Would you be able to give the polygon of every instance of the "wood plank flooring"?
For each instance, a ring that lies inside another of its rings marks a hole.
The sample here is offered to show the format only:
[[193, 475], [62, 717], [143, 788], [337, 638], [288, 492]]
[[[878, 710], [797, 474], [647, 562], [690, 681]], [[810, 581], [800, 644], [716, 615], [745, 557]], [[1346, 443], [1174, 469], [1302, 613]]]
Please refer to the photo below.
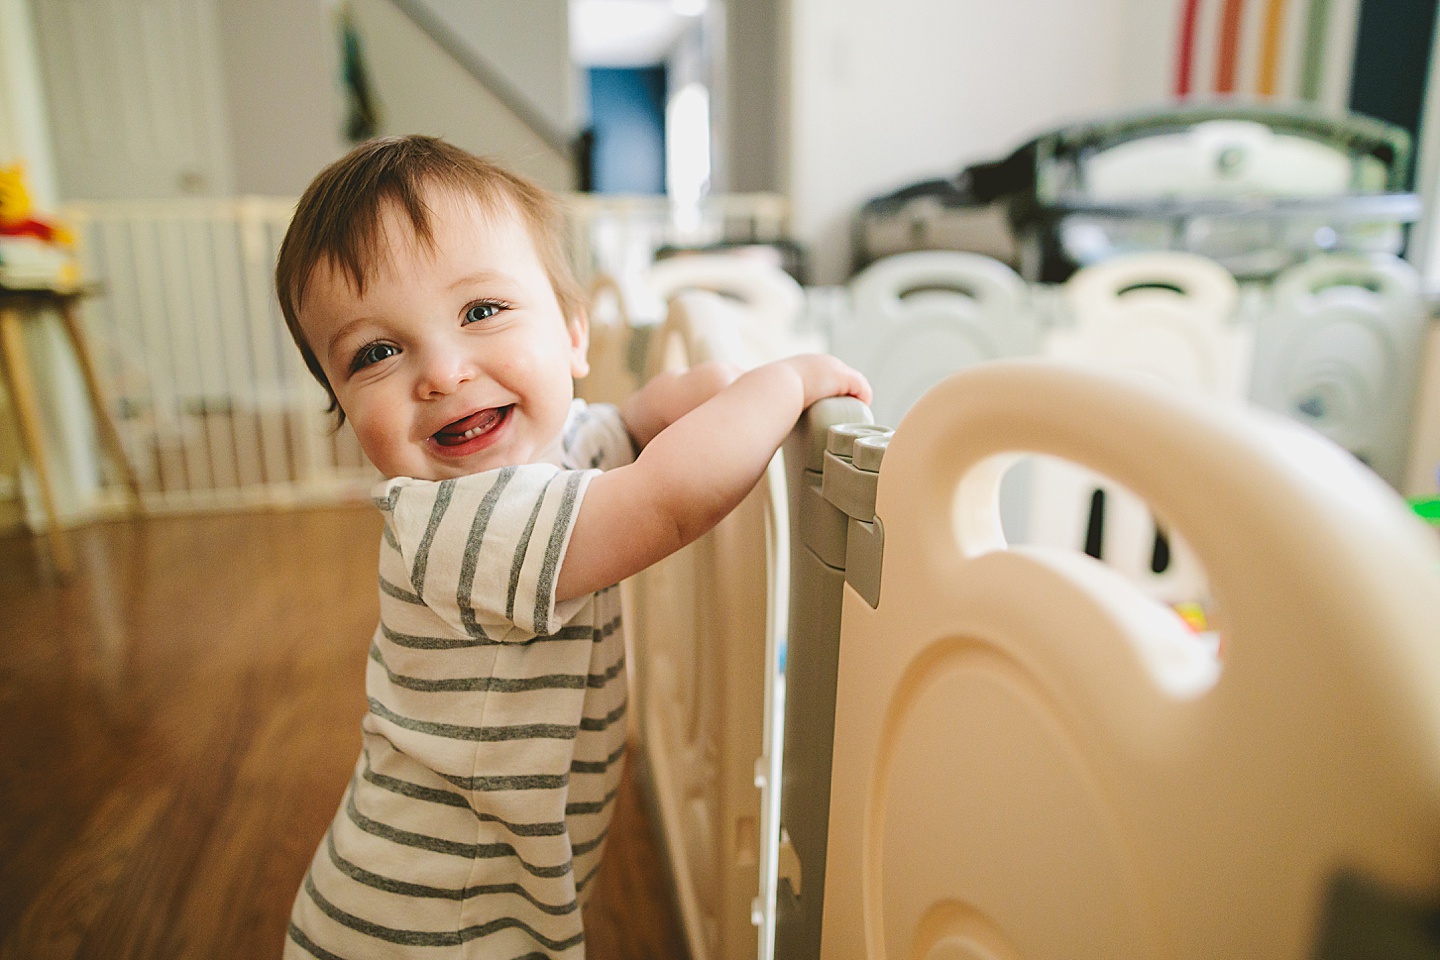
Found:
[[[78, 574], [62, 586], [47, 573], [43, 553], [27, 535], [0, 539], [0, 712], [9, 735], [0, 739], [0, 959], [278, 958], [295, 892], [358, 756], [365, 658], [378, 610], [374, 583], [380, 516], [366, 507], [141, 519], [95, 525], [74, 532]], [[627, 771], [595, 897], [585, 916], [590, 960], [679, 960], [685, 952], [644, 805]]]

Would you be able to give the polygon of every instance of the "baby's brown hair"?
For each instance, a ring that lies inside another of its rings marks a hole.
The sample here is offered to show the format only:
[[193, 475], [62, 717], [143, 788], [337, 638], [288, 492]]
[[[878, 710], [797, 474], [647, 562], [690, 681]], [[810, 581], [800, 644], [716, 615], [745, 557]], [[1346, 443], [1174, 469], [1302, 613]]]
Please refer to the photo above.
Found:
[[514, 213], [526, 227], [567, 322], [573, 322], [584, 313], [584, 300], [566, 254], [566, 219], [553, 196], [535, 183], [435, 137], [414, 135], [368, 140], [320, 172], [303, 194], [281, 244], [276, 267], [276, 290], [286, 324], [309, 369], [328, 393], [331, 410], [343, 425], [345, 415], [317, 357], [299, 327], [298, 312], [315, 269], [324, 262], [344, 275], [360, 295], [383, 259], [381, 218], [392, 203], [408, 220], [418, 241], [428, 247], [434, 245], [429, 213], [423, 194], [427, 187], [440, 187], [473, 196], [486, 210]]

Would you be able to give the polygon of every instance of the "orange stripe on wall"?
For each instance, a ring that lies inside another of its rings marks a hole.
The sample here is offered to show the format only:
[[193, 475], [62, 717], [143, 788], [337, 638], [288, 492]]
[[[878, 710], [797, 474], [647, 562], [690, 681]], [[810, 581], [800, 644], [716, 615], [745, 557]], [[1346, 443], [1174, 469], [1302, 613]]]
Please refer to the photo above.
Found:
[[1225, 0], [1222, 12], [1215, 86], [1216, 93], [1226, 94], [1234, 93], [1238, 59], [1238, 52], [1244, 0]]
[[1286, 0], [1268, 0], [1263, 29], [1261, 59], [1257, 87], [1257, 93], [1263, 96], [1274, 96], [1277, 91], [1282, 38], [1285, 15]]
[[1177, 97], [1186, 97], [1191, 93], [1194, 50], [1196, 39], [1196, 23], [1198, 16], [1199, 0], [1184, 0], [1178, 42], [1175, 93]]

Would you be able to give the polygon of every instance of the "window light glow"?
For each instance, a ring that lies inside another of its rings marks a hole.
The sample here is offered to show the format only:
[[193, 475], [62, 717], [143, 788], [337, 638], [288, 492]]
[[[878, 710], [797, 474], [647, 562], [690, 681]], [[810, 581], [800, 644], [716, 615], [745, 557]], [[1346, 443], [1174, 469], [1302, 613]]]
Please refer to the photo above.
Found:
[[702, 84], [693, 82], [683, 86], [671, 96], [666, 109], [666, 170], [667, 192], [678, 205], [696, 205], [708, 191], [711, 171], [708, 92]]

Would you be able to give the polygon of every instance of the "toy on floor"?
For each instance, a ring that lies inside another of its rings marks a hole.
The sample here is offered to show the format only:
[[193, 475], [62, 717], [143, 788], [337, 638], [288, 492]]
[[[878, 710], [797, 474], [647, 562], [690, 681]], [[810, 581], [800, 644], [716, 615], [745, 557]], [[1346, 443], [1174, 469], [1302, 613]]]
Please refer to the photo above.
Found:
[[[1426, 496], [1411, 498], [1407, 501], [1416, 514], [1440, 532], [1440, 496]], [[1437, 485], [1440, 485], [1440, 469], [1437, 469], [1435, 478]]]
[[0, 282], [16, 287], [70, 285], [78, 280], [78, 267], [74, 258], [74, 238], [70, 231], [59, 223], [35, 215], [30, 194], [26, 186], [24, 164], [16, 163], [0, 169]]
[[1212, 654], [1218, 658], [1222, 655], [1224, 644], [1218, 628], [1214, 625], [1206, 604], [1199, 601], [1180, 601], [1170, 604], [1171, 608], [1180, 618], [1195, 637], [1201, 641]]

